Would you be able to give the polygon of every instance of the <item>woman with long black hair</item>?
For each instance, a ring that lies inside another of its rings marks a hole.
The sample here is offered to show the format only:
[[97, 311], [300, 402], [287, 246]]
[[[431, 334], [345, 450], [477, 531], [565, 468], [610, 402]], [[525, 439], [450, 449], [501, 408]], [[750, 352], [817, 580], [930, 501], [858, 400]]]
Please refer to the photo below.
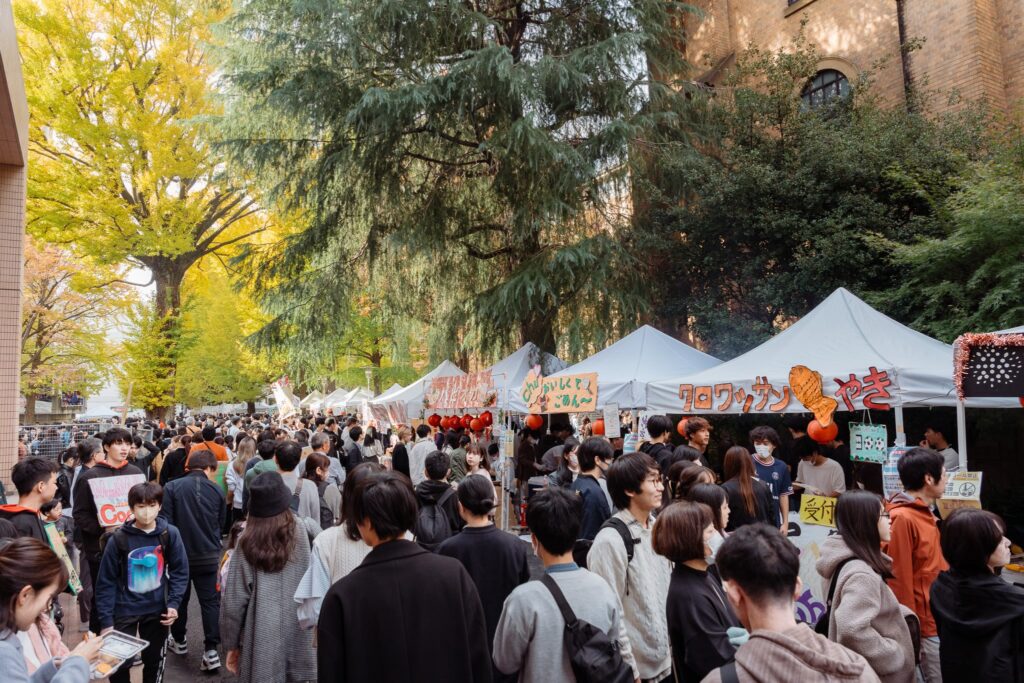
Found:
[[901, 606], [885, 580], [893, 576], [892, 560], [881, 552], [881, 544], [889, 540], [890, 530], [889, 519], [880, 497], [868, 491], [854, 490], [842, 493], [836, 501], [835, 518], [838, 534], [827, 538], [821, 546], [821, 555], [815, 568], [824, 579], [823, 589], [826, 594], [834, 583], [834, 594], [828, 618], [827, 634], [830, 639], [863, 656], [884, 683], [911, 683], [915, 677], [916, 657], [911, 634], [904, 616], [913, 613]]

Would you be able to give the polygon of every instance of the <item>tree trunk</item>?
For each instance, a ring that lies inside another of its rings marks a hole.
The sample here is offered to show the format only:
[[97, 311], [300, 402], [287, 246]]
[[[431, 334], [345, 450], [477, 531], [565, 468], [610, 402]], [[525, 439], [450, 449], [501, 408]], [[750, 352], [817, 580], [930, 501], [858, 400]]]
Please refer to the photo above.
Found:
[[247, 409], [247, 414], [250, 416], [254, 415], [256, 411], [256, 406], [255, 401], [250, 400], [246, 402]]
[[35, 394], [31, 392], [26, 392], [25, 397], [26, 402], [23, 420], [23, 424], [30, 425], [36, 421], [36, 401]]
[[[181, 288], [185, 273], [194, 262], [195, 257], [190, 254], [172, 258], [160, 256], [143, 261], [151, 268], [156, 286], [155, 308], [163, 327], [162, 331], [170, 340], [171, 347], [170, 360], [165, 364], [163, 376], [171, 378], [176, 377], [177, 361], [177, 354], [174, 328], [181, 313]], [[173, 418], [174, 410], [174, 388], [172, 384], [168, 405], [150, 407], [147, 412], [158, 418], [168, 420]]]
[[556, 346], [552, 316], [543, 311], [532, 311], [522, 322], [520, 328], [520, 345], [530, 342], [535, 344], [543, 351], [551, 353], [556, 352]]

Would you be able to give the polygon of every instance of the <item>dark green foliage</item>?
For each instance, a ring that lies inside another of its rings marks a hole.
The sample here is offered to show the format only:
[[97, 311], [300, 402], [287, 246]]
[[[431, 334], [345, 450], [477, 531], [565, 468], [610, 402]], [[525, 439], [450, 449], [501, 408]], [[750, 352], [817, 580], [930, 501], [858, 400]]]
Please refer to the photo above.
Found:
[[298, 228], [284, 243], [244, 257], [275, 319], [261, 339], [280, 344], [299, 328], [308, 336], [333, 332], [331, 309], [350, 287], [365, 286], [395, 315], [413, 314], [432, 323], [436, 344], [488, 351], [530, 340], [552, 351], [560, 335], [571, 354], [592, 341], [580, 329], [631, 327], [646, 304], [645, 289], [627, 239], [632, 145], [639, 139], [657, 143], [663, 131], [687, 129], [686, 103], [676, 83], [653, 81], [649, 73], [683, 74], [685, 70], [673, 41], [673, 18], [689, 8], [666, 0], [464, 0], [239, 0], [234, 17], [223, 27], [224, 81], [231, 94], [222, 130], [232, 158], [266, 179], [272, 197], [294, 212]]

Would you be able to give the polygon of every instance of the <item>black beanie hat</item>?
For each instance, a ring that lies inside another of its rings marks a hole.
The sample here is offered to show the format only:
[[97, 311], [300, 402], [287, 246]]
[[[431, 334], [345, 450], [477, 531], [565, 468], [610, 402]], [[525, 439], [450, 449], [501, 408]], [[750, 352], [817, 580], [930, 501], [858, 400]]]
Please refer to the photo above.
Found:
[[249, 515], [260, 518], [267, 518], [276, 516], [289, 509], [292, 498], [292, 493], [284, 483], [280, 473], [273, 471], [268, 471], [257, 475], [250, 484], [247, 496], [249, 503]]

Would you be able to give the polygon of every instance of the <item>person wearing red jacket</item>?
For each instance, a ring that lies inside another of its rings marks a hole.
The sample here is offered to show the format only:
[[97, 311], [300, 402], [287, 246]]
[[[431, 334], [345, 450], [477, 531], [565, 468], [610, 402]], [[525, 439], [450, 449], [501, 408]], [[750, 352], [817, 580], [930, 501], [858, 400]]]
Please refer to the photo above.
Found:
[[893, 560], [893, 578], [887, 581], [899, 602], [914, 611], [920, 620], [921, 632], [921, 671], [926, 683], [941, 682], [938, 632], [930, 604], [930, 589], [939, 573], [948, 569], [940, 544], [940, 534], [932, 507], [943, 494], [947, 479], [943, 456], [932, 449], [918, 447], [910, 450], [900, 459], [897, 466], [901, 482], [905, 490], [893, 495], [885, 505], [891, 520], [891, 538], [885, 551]]

